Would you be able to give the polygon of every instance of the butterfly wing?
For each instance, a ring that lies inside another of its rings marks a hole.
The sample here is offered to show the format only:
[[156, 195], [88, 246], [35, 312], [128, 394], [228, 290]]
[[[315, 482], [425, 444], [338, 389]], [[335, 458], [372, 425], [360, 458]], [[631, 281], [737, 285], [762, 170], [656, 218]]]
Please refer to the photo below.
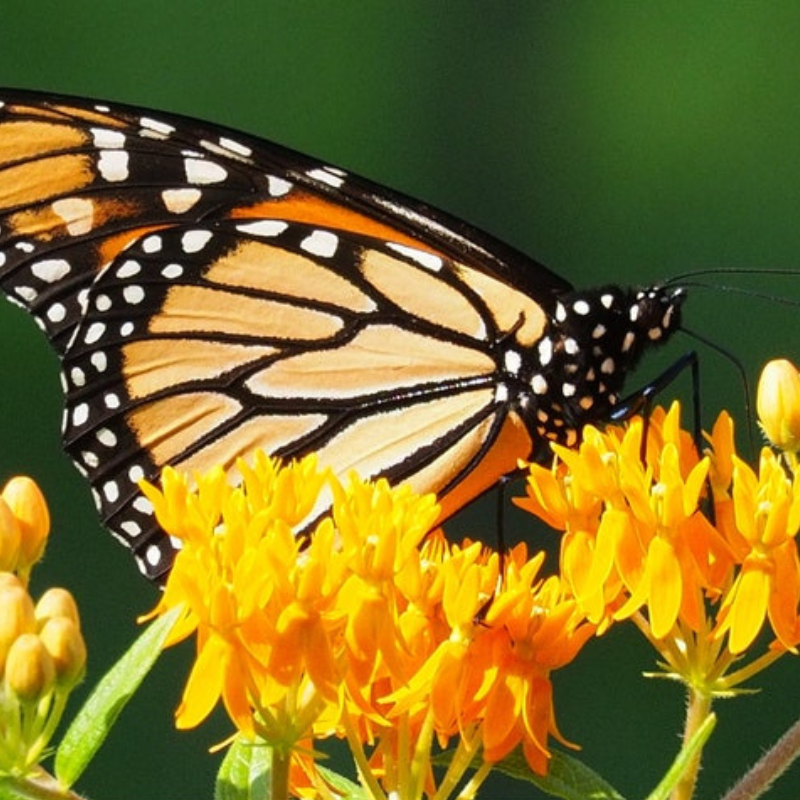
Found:
[[441, 493], [446, 516], [494, 483], [531, 452], [531, 434], [509, 403], [496, 344], [503, 339], [530, 348], [542, 335], [554, 296], [571, 288], [561, 278], [494, 239], [427, 206], [299, 154], [252, 137], [185, 118], [24, 92], [0, 92], [0, 287], [35, 316], [61, 356], [67, 395], [64, 434], [67, 450], [90, 479], [104, 520], [134, 551], [145, 572], [156, 578], [170, 567], [170, 546], [155, 526], [135, 483], [168, 465], [199, 470], [220, 462], [233, 470], [236, 458], [258, 447], [289, 458], [314, 451], [341, 475], [353, 468], [366, 477], [384, 476]]

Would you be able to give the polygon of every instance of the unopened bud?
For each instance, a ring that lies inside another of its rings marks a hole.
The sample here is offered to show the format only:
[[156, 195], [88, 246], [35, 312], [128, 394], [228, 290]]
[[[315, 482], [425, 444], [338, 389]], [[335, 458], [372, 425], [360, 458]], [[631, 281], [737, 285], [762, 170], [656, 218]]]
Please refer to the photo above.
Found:
[[21, 528], [12, 510], [6, 502], [0, 496], [0, 569], [7, 571], [12, 571], [16, 569], [19, 560], [22, 535]]
[[797, 452], [800, 448], [800, 374], [795, 366], [786, 359], [777, 359], [769, 362], [762, 370], [758, 385], [757, 396], [757, 411], [761, 427], [769, 440], [775, 447], [788, 452]]
[[10, 647], [5, 666], [5, 684], [22, 702], [35, 702], [46, 694], [52, 688], [55, 677], [55, 668], [51, 657], [40, 638], [36, 634], [28, 633], [17, 638]]
[[18, 476], [10, 479], [2, 490], [2, 498], [9, 506], [20, 527], [21, 533], [20, 558], [24, 568], [28, 570], [42, 557], [50, 528], [50, 515], [44, 496], [36, 483], [28, 476]]
[[40, 627], [49, 619], [54, 618], [65, 617], [73, 621], [77, 627], [80, 623], [78, 608], [73, 596], [68, 590], [59, 587], [55, 587], [47, 590], [39, 599], [35, 607], [35, 617]]
[[62, 686], [72, 687], [83, 677], [86, 661], [86, 647], [78, 626], [73, 620], [67, 617], [53, 617], [46, 621], [39, 634], [41, 640], [52, 659], [55, 669], [56, 681]]
[[9, 649], [15, 640], [22, 635], [35, 632], [36, 625], [33, 601], [23, 587], [8, 586], [0, 590], [0, 668], [5, 663]]

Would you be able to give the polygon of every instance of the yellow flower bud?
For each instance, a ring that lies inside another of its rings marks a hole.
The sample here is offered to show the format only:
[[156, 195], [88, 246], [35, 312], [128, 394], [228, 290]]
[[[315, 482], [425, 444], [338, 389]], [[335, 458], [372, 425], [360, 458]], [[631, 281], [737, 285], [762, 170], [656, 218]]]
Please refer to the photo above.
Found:
[[35, 702], [51, 690], [55, 677], [55, 668], [51, 657], [40, 638], [36, 634], [26, 633], [17, 638], [10, 647], [5, 666], [5, 684], [22, 702]]
[[28, 569], [41, 558], [45, 547], [50, 528], [50, 515], [44, 496], [36, 483], [28, 476], [17, 476], [8, 481], [2, 491], [2, 498], [9, 506], [20, 527], [22, 536], [20, 557], [23, 568]]
[[76, 602], [68, 590], [59, 587], [55, 587], [47, 590], [40, 598], [36, 604], [35, 611], [35, 616], [40, 628], [48, 619], [63, 617], [72, 620], [76, 626], [80, 625], [79, 613]]
[[8, 571], [0, 571], [0, 591], [1, 591], [7, 588], [17, 588], [25, 591], [26, 589], [25, 585], [15, 573]]
[[800, 451], [800, 374], [795, 366], [786, 359], [777, 359], [769, 362], [762, 370], [757, 391], [757, 411], [761, 427], [771, 443], [781, 450], [792, 452]]
[[33, 602], [27, 592], [23, 587], [8, 586], [0, 590], [0, 669], [5, 663], [9, 649], [15, 640], [23, 634], [36, 632], [36, 625]]
[[41, 640], [52, 659], [55, 669], [56, 680], [60, 685], [72, 687], [83, 677], [87, 656], [85, 644], [78, 626], [75, 621], [67, 617], [52, 617], [46, 621], [39, 634]]
[[16, 569], [19, 559], [22, 535], [21, 527], [12, 510], [6, 502], [0, 496], [0, 569], [7, 571], [12, 571]]

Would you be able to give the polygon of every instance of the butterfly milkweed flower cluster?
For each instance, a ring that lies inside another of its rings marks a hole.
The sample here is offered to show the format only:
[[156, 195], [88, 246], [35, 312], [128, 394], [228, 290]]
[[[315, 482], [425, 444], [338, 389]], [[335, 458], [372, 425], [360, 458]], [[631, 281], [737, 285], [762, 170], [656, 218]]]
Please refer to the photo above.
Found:
[[[184, 613], [171, 634], [171, 643], [195, 633], [198, 652], [176, 717], [179, 728], [201, 723], [220, 699], [242, 735], [261, 739], [280, 752], [293, 753], [292, 788], [298, 793], [306, 781], [319, 787], [307, 740], [336, 735], [347, 737], [361, 775], [372, 795], [411, 798], [433, 791], [432, 751], [457, 740], [456, 753], [439, 789], [444, 798], [481, 752], [485, 764], [473, 778], [473, 790], [493, 763], [521, 744], [532, 770], [546, 771], [550, 735], [560, 739], [554, 716], [550, 672], [570, 662], [594, 631], [557, 577], [541, 577], [542, 554], [529, 559], [524, 545], [506, 553], [502, 582], [499, 557], [479, 542], [449, 543], [440, 532], [429, 533], [440, 513], [432, 495], [417, 496], [407, 487], [391, 488], [386, 481], [341, 483], [317, 467], [314, 456], [284, 465], [258, 452], [251, 467], [240, 461], [241, 486], [233, 488], [220, 468], [190, 480], [167, 468], [160, 489], [143, 485], [162, 526], [182, 542], [157, 613], [183, 603]], [[307, 538], [296, 536], [298, 528], [327, 494], [333, 505]]]
[[[764, 447], [755, 469], [736, 454], [732, 419], [725, 411], [718, 417], [702, 455], [681, 423], [678, 403], [623, 426], [585, 428], [579, 448], [554, 447], [553, 466], [530, 465], [523, 507], [562, 533], [559, 571], [544, 578], [543, 555], [519, 546], [500, 556], [479, 542], [451, 543], [434, 527], [439, 513], [434, 497], [385, 483], [339, 482], [311, 456], [285, 465], [258, 452], [251, 467], [240, 460], [241, 485], [232, 487], [221, 467], [191, 478], [166, 468], [160, 489], [142, 483], [161, 525], [182, 544], [155, 615], [180, 605], [184, 609], [168, 644], [196, 635], [197, 655], [176, 717], [179, 728], [197, 726], [221, 700], [242, 737], [264, 741], [285, 758], [287, 780], [295, 793], [325, 797], [324, 780], [315, 767], [313, 741], [335, 735], [347, 738], [370, 797], [445, 797], [463, 784], [468, 769], [480, 764], [463, 794], [470, 797], [490, 769], [518, 745], [535, 773], [547, 772], [550, 738], [568, 745], [556, 726], [550, 674], [574, 659], [588, 639], [631, 619], [659, 652], [665, 672], [687, 684], [697, 725], [715, 697], [733, 694], [745, 680], [800, 644], [800, 568], [795, 539], [800, 523], [800, 478], [794, 475], [792, 459]], [[432, 765], [435, 750], [456, 744], [449, 767], [437, 785]], [[320, 519], [307, 537], [296, 534], [311, 517]]]

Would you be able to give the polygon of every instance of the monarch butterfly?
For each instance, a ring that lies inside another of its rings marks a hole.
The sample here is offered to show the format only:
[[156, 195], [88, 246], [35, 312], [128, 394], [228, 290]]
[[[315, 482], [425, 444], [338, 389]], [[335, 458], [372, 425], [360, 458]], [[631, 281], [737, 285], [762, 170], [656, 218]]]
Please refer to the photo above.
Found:
[[659, 286], [638, 290], [610, 286], [581, 292], [545, 267], [497, 240], [425, 204], [273, 143], [195, 119], [75, 98], [11, 90], [0, 92], [0, 285], [9, 298], [32, 314], [60, 356], [66, 401], [63, 429], [65, 448], [89, 480], [104, 522], [133, 551], [143, 572], [156, 580], [169, 569], [173, 553], [136, 486], [140, 477], [154, 478], [165, 464], [187, 471], [221, 463], [229, 467], [256, 447], [289, 459], [316, 450], [321, 463], [342, 474], [354, 469], [365, 477], [383, 476], [440, 495], [444, 519], [517, 468], [518, 458], [543, 458], [550, 440], [572, 442], [583, 423], [607, 419], [619, 402], [624, 378], [647, 348], [666, 339], [678, 326], [684, 291]]

